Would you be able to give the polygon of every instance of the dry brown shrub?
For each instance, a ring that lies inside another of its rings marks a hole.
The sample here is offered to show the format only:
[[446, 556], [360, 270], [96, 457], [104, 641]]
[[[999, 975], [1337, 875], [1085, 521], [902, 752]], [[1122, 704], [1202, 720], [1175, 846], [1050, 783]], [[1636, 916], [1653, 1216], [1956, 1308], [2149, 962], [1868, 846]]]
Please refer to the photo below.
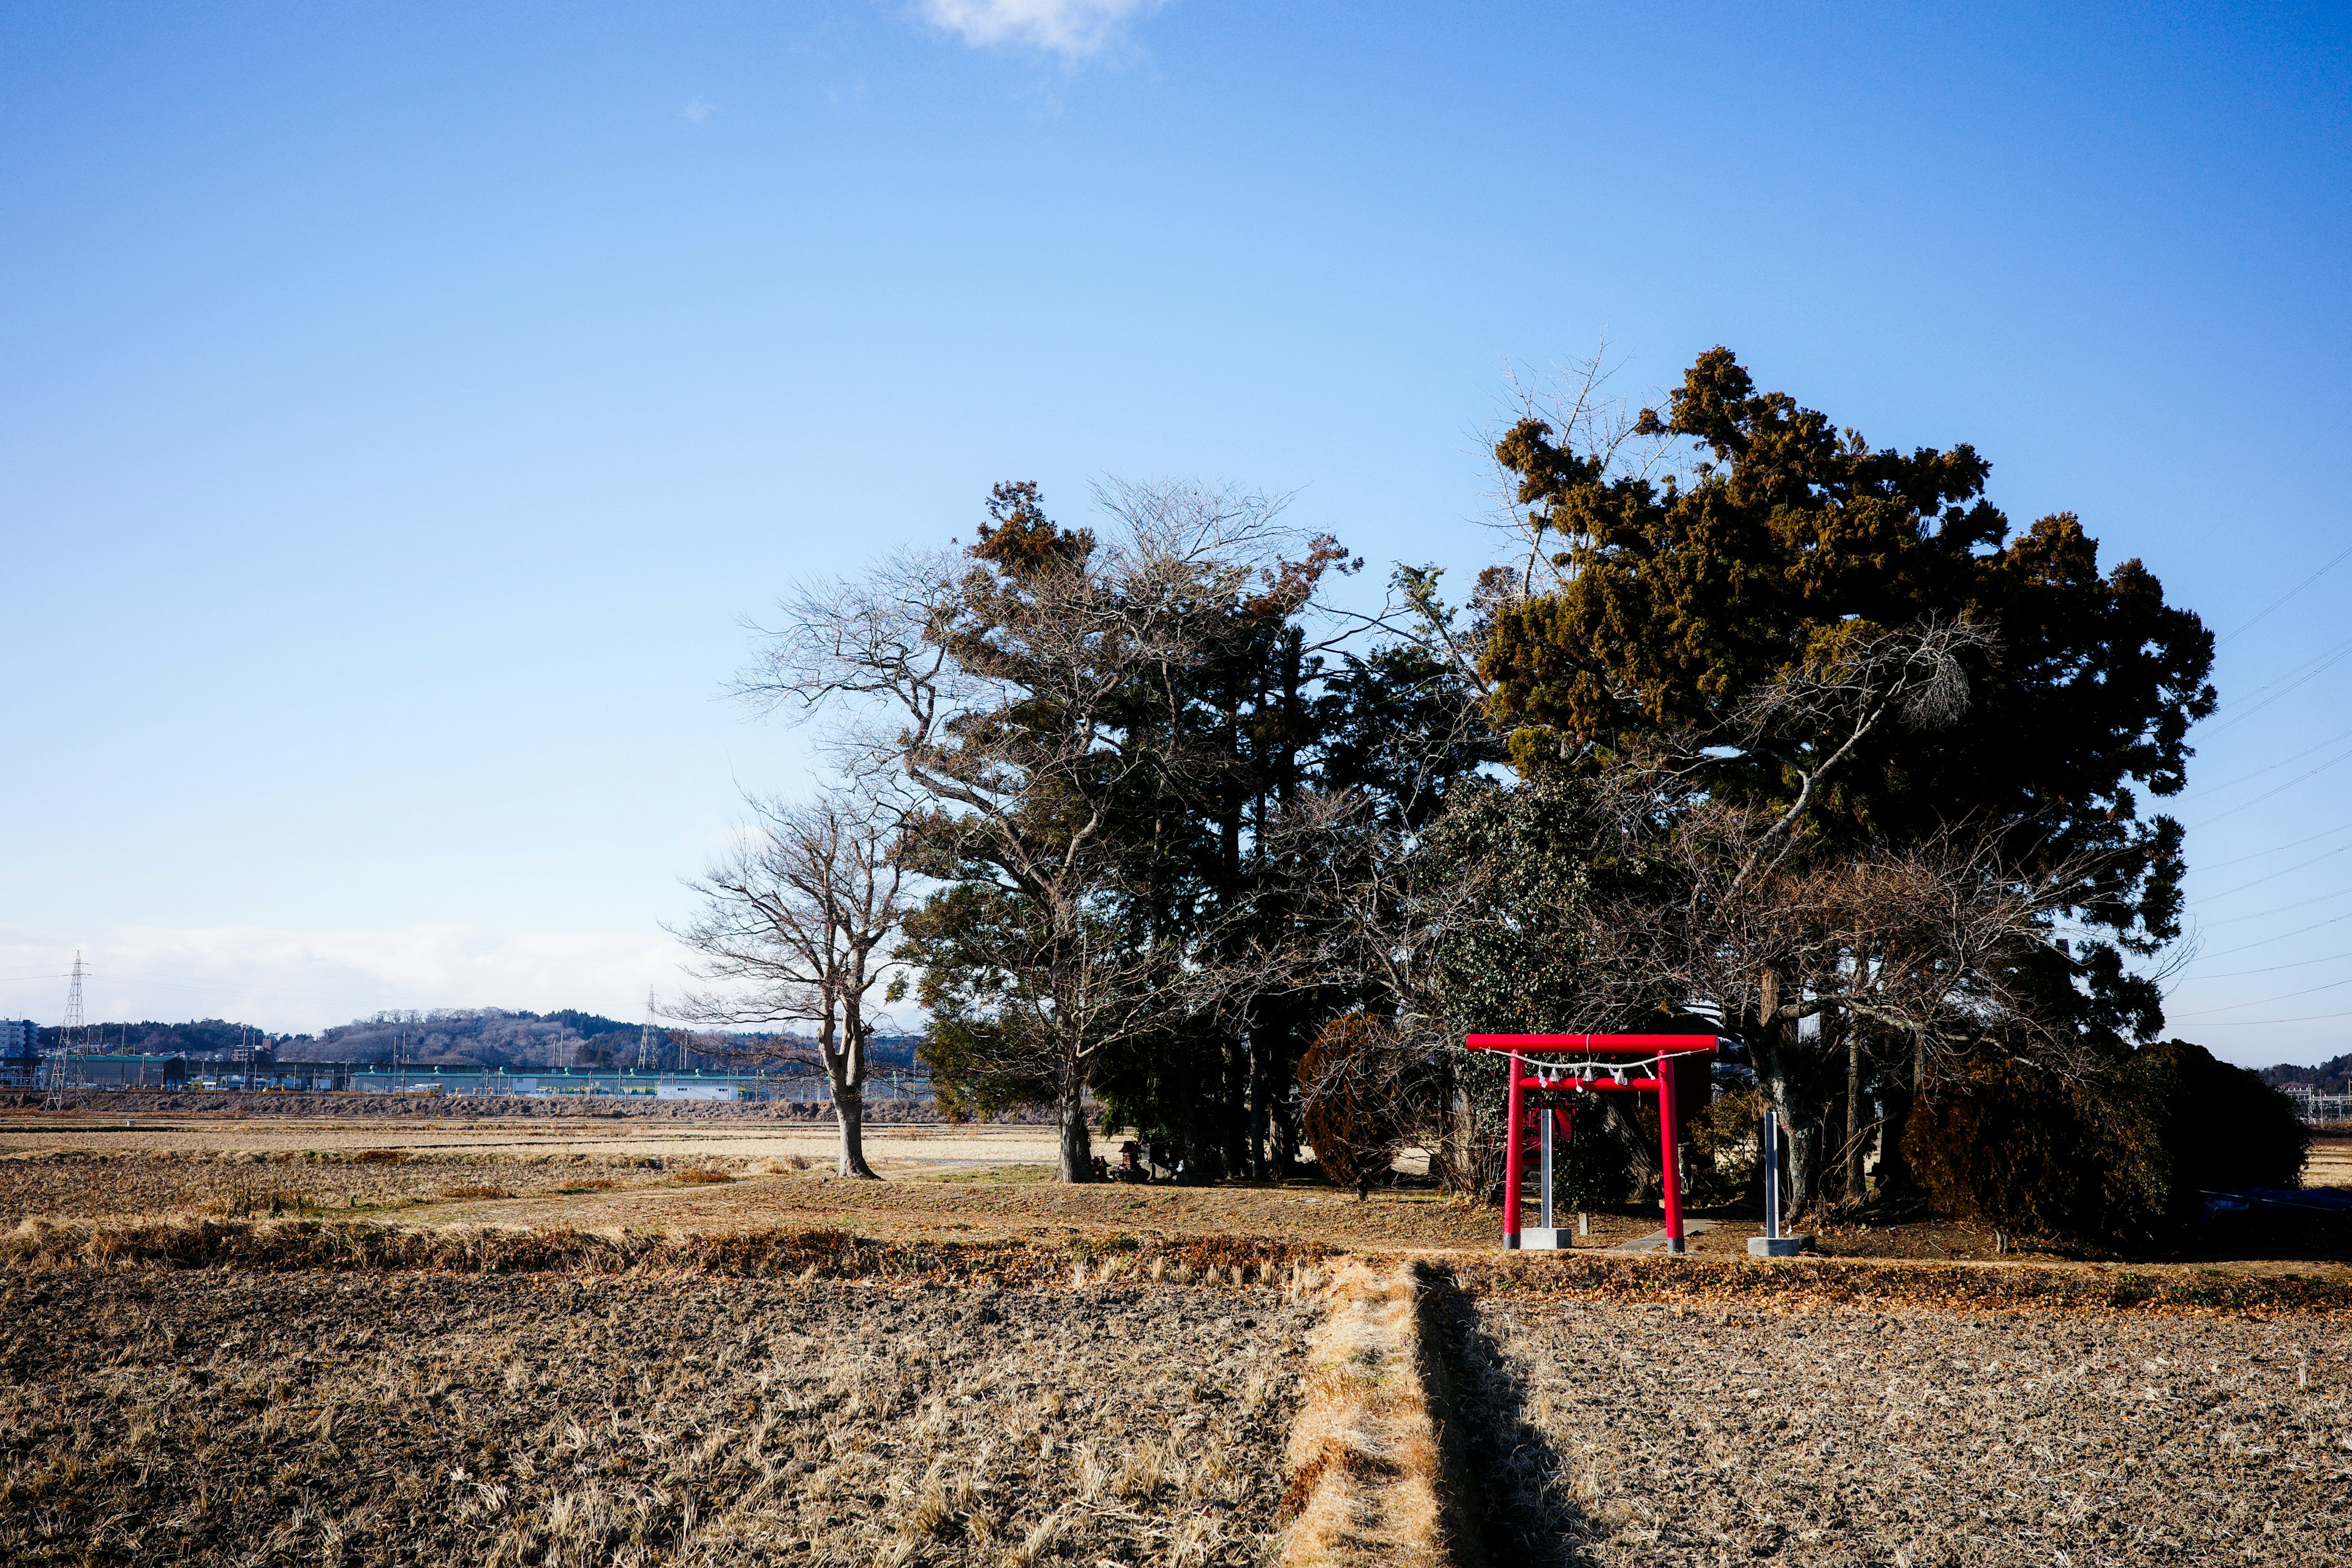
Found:
[[1336, 1018], [1322, 1030], [1300, 1060], [1297, 1076], [1307, 1099], [1303, 1130], [1321, 1172], [1342, 1186], [1377, 1179], [1389, 1169], [1408, 1137], [1408, 1122], [1393, 1069], [1397, 1054], [1390, 1025], [1361, 1012]]
[[440, 1195], [446, 1199], [498, 1199], [509, 1198], [514, 1195], [509, 1190], [497, 1186], [476, 1184], [464, 1184], [442, 1188]]
[[732, 1173], [698, 1168], [679, 1172], [672, 1178], [675, 1183], [685, 1184], [706, 1184], [731, 1183], [737, 1179]]
[[358, 1152], [352, 1157], [352, 1163], [362, 1164], [386, 1164], [402, 1163], [409, 1157], [406, 1151], [383, 1148], [373, 1148]]

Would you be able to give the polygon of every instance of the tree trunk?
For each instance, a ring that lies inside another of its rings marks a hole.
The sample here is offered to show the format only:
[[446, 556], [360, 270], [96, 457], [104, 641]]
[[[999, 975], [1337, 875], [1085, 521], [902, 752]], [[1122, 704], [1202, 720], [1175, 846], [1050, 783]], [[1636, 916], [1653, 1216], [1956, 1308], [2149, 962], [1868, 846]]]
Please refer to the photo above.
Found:
[[1805, 1158], [1801, 1135], [1805, 1130], [1800, 1112], [1785, 1021], [1778, 1016], [1781, 990], [1778, 973], [1767, 969], [1759, 977], [1757, 1022], [1759, 1038], [1751, 1055], [1768, 1106], [1778, 1111], [1786, 1152], [1787, 1188], [1783, 1194], [1786, 1214], [1792, 1217], [1802, 1212], [1809, 1192], [1810, 1162]]
[[1859, 1204], [1865, 1200], [1864, 1167], [1864, 1120], [1863, 1116], [1861, 1031], [1856, 1021], [1849, 1021], [1847, 1030], [1844, 1149], [1844, 1196], [1849, 1203]]
[[826, 1070], [839, 1132], [839, 1173], [844, 1178], [879, 1179], [866, 1162], [862, 1148], [863, 1117], [863, 1088], [866, 1079], [866, 1040], [857, 993], [848, 995], [841, 1036], [835, 1037], [832, 1017], [827, 1017], [819, 1036], [819, 1056]]
[[862, 1150], [862, 1087], [834, 1086], [833, 1096], [839, 1133], [839, 1173], [842, 1177], [879, 1180], [878, 1176], [867, 1164]]
[[1925, 1044], [1915, 1037], [1913, 1061], [1907, 1085], [1899, 1072], [1889, 1072], [1884, 1087], [1884, 1121], [1879, 1142], [1879, 1190], [1882, 1196], [1912, 1193], [1916, 1184], [1902, 1146], [1902, 1137], [1925, 1084]]
[[1272, 1116], [1269, 1100], [1272, 1090], [1272, 1060], [1278, 1047], [1281, 1033], [1279, 1025], [1262, 1016], [1253, 1018], [1250, 1026], [1248, 1173], [1252, 1180], [1263, 1183], [1269, 1178], [1269, 1144], [1272, 1135]]
[[1759, 1072], [1768, 1102], [1780, 1112], [1787, 1152], [1785, 1212], [1792, 1218], [1808, 1211], [1820, 1195], [1822, 1126], [1834, 1102], [1804, 1103], [1812, 1088], [1811, 1077], [1800, 1078], [1800, 1066], [1787, 1042], [1784, 1023], [1767, 1028]]
[[1881, 1199], [1908, 1192], [1914, 1184], [1902, 1147], [1902, 1134], [1907, 1123], [1914, 1099], [1909, 1093], [1890, 1084], [1883, 1090], [1883, 1120], [1878, 1137], [1878, 1190]]
[[1790, 1125], [1784, 1135], [1788, 1149], [1788, 1191], [1786, 1197], [1788, 1212], [1791, 1216], [1810, 1212], [1818, 1191], [1818, 1163], [1815, 1157], [1819, 1142], [1819, 1128], [1810, 1125]]
[[1248, 1091], [1249, 1049], [1245, 1033], [1229, 1033], [1224, 1042], [1223, 1083], [1223, 1090], [1220, 1109], [1223, 1121], [1220, 1143], [1221, 1173], [1227, 1176], [1243, 1176], [1247, 1174]]
[[1080, 1184], [1093, 1181], [1091, 1160], [1091, 1140], [1084, 1101], [1084, 1079], [1075, 1070], [1064, 1074], [1059, 1109], [1059, 1179], [1066, 1184]]

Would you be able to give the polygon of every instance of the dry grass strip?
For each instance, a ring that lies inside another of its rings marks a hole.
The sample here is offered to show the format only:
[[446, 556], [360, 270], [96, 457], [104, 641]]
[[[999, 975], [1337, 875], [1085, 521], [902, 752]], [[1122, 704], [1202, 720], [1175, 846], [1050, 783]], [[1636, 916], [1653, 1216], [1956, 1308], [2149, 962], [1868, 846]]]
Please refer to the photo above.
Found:
[[1600, 1257], [1546, 1253], [1449, 1258], [1444, 1266], [1456, 1287], [1472, 1295], [1535, 1295], [1715, 1307], [1816, 1309], [1826, 1306], [1886, 1310], [2138, 1312], [2352, 1315], [2352, 1282], [2342, 1274], [2244, 1274], [2176, 1265], [2152, 1269], [2101, 1265], [2045, 1266], [1822, 1258], [1758, 1261], [1689, 1258]]
[[1269, 1285], [1329, 1254], [1327, 1247], [1229, 1236], [1193, 1237], [1158, 1241], [1076, 1237], [1061, 1246], [1024, 1241], [952, 1243], [879, 1242], [836, 1230], [772, 1227], [678, 1233], [463, 1225], [416, 1226], [298, 1219], [248, 1221], [175, 1217], [122, 1222], [26, 1220], [0, 1236], [0, 1267], [30, 1269], [99, 1267], [350, 1272], [411, 1271], [507, 1275], [697, 1276], [1045, 1288], [1156, 1284]]
[[1360, 1260], [1349, 1260], [1335, 1271], [1326, 1316], [1310, 1339], [1303, 1401], [1289, 1439], [1285, 1512], [1295, 1514], [1280, 1561], [1287, 1568], [1353, 1568], [1359, 1564], [1450, 1563], [1440, 1490], [1441, 1447], [1424, 1378], [1418, 1271], [1408, 1266], [1376, 1273]]

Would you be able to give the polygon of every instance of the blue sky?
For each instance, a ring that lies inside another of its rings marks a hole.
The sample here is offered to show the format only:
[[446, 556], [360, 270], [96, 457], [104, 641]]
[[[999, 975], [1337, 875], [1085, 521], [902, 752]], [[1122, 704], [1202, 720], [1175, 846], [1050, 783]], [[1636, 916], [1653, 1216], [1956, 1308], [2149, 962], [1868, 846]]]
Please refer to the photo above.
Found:
[[[1481, 436], [1503, 416], [1511, 366], [1539, 373], [1609, 342], [1637, 399], [1711, 343], [1880, 444], [1976, 443], [2013, 519], [2076, 510], [2115, 559], [2138, 554], [2219, 632], [2235, 631], [2352, 543], [2336, 470], [2352, 434], [2347, 361], [2347, 26], [2326, 10], [1321, 5], [855, 0], [802, 6], [13, 6], [0, 25], [0, 1013], [56, 1020], [73, 950], [89, 953], [94, 1016], [221, 1014], [299, 1029], [393, 1005], [586, 1006], [634, 1016], [647, 985], [675, 986], [678, 883], [730, 831], [739, 786], [797, 789], [810, 774], [801, 738], [748, 721], [718, 695], [756, 616], [792, 579], [968, 531], [991, 481], [1032, 477], [1073, 518], [1097, 476], [1210, 478], [1299, 493], [1292, 516], [1372, 557], [1479, 565], [1491, 547]], [[2185, 800], [2202, 946], [2175, 991], [2176, 1030], [2242, 1060], [2311, 1059], [2352, 1048], [2352, 659], [2265, 691], [2346, 639], [2347, 560], [2224, 643], [2222, 694]]]

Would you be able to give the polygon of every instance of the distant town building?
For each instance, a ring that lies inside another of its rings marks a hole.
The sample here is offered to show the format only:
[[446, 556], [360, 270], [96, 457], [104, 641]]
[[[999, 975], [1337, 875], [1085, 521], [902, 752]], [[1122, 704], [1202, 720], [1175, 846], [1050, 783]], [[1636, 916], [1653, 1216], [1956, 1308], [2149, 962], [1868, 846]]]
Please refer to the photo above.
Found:
[[39, 1027], [31, 1020], [0, 1020], [0, 1089], [29, 1089], [34, 1087], [38, 1070]]

